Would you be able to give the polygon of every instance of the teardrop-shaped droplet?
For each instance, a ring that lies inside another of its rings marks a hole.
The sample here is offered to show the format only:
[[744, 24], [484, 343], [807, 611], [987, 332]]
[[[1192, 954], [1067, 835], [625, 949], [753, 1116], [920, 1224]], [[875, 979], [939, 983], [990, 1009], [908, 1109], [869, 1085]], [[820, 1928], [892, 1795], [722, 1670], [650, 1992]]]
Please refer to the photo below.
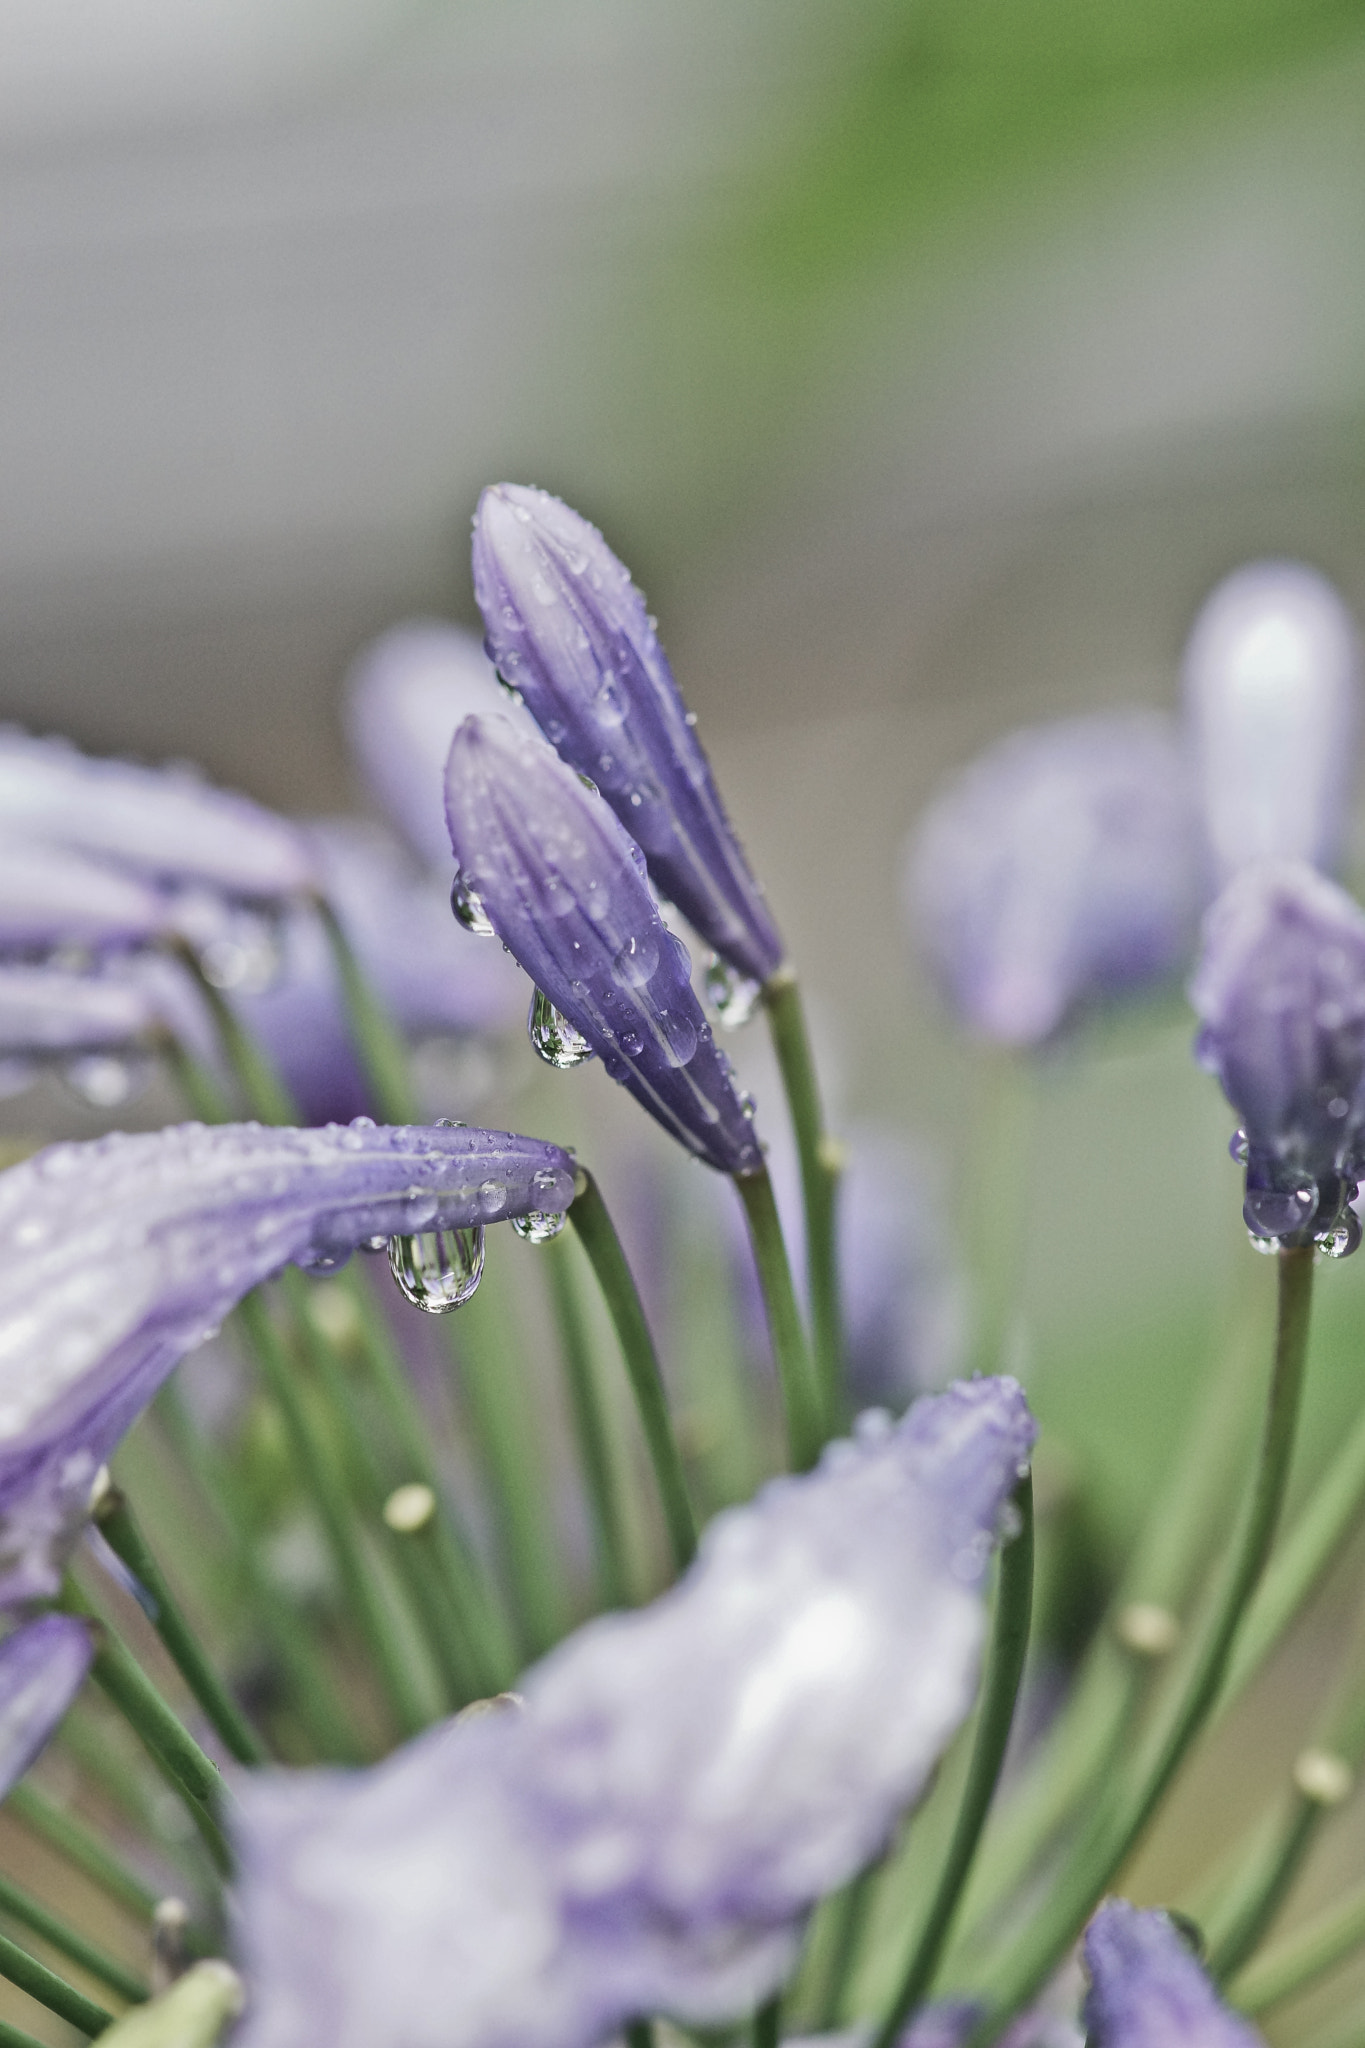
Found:
[[1237, 1164], [1246, 1165], [1249, 1157], [1249, 1146], [1246, 1130], [1239, 1128], [1233, 1134], [1228, 1147], [1230, 1156]]
[[485, 1254], [485, 1239], [482, 1225], [469, 1229], [446, 1229], [392, 1237], [388, 1243], [389, 1267], [402, 1295], [414, 1306], [429, 1314], [445, 1314], [459, 1307], [473, 1295], [482, 1276]]
[[467, 931], [480, 936], [493, 936], [494, 928], [477, 893], [457, 868], [451, 890], [451, 908], [456, 919]]
[[1348, 1208], [1342, 1217], [1330, 1231], [1315, 1240], [1315, 1247], [1325, 1256], [1335, 1260], [1351, 1256], [1360, 1246], [1362, 1239], [1362, 1226], [1354, 1210]]
[[756, 980], [745, 976], [713, 953], [706, 969], [704, 986], [706, 998], [718, 1022], [726, 1029], [738, 1029], [750, 1021], [761, 993], [761, 984]]
[[512, 1228], [517, 1235], [532, 1244], [542, 1244], [555, 1238], [563, 1231], [567, 1218], [563, 1211], [530, 1211], [525, 1214], [512, 1219]]
[[1267, 1238], [1291, 1236], [1305, 1228], [1313, 1219], [1318, 1204], [1319, 1190], [1311, 1176], [1283, 1173], [1277, 1186], [1248, 1186], [1245, 1191], [1244, 1219], [1251, 1233]]
[[543, 991], [537, 989], [533, 995], [528, 1016], [527, 1030], [531, 1045], [541, 1059], [557, 1069], [564, 1070], [574, 1068], [593, 1057], [593, 1049], [586, 1038], [553, 1004]]

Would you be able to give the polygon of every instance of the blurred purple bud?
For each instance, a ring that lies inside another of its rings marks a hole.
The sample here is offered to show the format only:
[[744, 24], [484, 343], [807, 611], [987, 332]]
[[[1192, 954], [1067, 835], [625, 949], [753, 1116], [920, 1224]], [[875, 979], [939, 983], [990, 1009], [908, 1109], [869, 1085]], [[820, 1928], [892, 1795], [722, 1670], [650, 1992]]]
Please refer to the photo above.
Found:
[[1342, 889], [1301, 863], [1269, 862], [1242, 870], [1214, 903], [1205, 920], [1203, 951], [1189, 992], [1201, 1024], [1196, 1056], [1217, 1078], [1245, 1126], [1247, 1173], [1245, 1220], [1254, 1237], [1303, 1241], [1334, 1231], [1365, 1165], [1365, 914]]
[[362, 651], [347, 676], [344, 721], [351, 752], [377, 802], [418, 859], [436, 875], [449, 875], [451, 852], [445, 816], [444, 773], [454, 731], [467, 715], [502, 713], [515, 720], [518, 709], [501, 686], [479, 639], [463, 628], [433, 620], [415, 620], [393, 627]]
[[906, 900], [941, 988], [970, 1030], [1005, 1044], [1032, 1045], [1052, 1037], [1079, 1008], [1103, 998], [1140, 991], [1172, 975], [1189, 956], [1203, 893], [1203, 866], [1190, 780], [1174, 726], [1156, 713], [1133, 711], [1076, 718], [1017, 731], [973, 762], [933, 805], [906, 846]]
[[791, 1967], [810, 1906], [876, 1856], [971, 1706], [984, 1631], [983, 1585], [1002, 1510], [1035, 1431], [1016, 1383], [983, 1378], [918, 1404], [900, 1425], [869, 1415], [852, 1440], [829, 1447], [815, 1473], [772, 1483], [753, 1504], [716, 1519], [684, 1581], [646, 1610], [596, 1619], [557, 1648], [524, 1682], [525, 1711], [437, 1729], [371, 1772], [256, 1773], [238, 1780], [239, 1927], [252, 1996], [240, 2048], [293, 2048], [307, 2015], [309, 2035], [351, 2048], [588, 2048], [637, 2012], [665, 2011], [695, 2025], [728, 2021], [768, 1994]]
[[1245, 566], [1217, 586], [1197, 618], [1185, 653], [1185, 697], [1198, 765], [1206, 831], [1218, 876], [1224, 880], [1247, 862], [1263, 858], [1294, 859], [1329, 869], [1340, 853], [1353, 781], [1361, 653], [1352, 618], [1331, 583], [1297, 562], [1267, 561]]
[[14, 728], [0, 729], [0, 832], [82, 852], [137, 874], [172, 880], [199, 880], [231, 896], [266, 900], [308, 889], [315, 879], [302, 830], [236, 793], [215, 789], [184, 770], [89, 758], [61, 739], [33, 737]]
[[952, 1260], [941, 1190], [921, 1153], [904, 1139], [884, 1131], [854, 1128], [845, 1140], [846, 1159], [839, 1186], [838, 1229], [849, 1387], [858, 1404], [880, 1403], [900, 1410], [912, 1396], [943, 1386], [961, 1367], [966, 1337], [966, 1308], [962, 1279]]
[[686, 953], [662, 922], [642, 870], [639, 853], [602, 799], [538, 737], [525, 735], [500, 718], [470, 718], [456, 733], [447, 770], [447, 810], [454, 856], [498, 935], [545, 996], [600, 1057], [610, 1078], [621, 1083], [688, 1149], [724, 1173], [745, 1174], [762, 1164], [759, 1144], [690, 983]]
[[97, 950], [124, 947], [151, 939], [167, 929], [170, 920], [166, 898], [137, 880], [56, 845], [0, 833], [0, 953], [30, 952], [72, 946]]
[[161, 1019], [152, 992], [137, 980], [80, 974], [53, 967], [0, 964], [0, 1056], [59, 1054], [77, 1051], [110, 1050], [131, 1045], [154, 1031]]
[[487, 630], [486, 647], [501, 677], [518, 691], [548, 739], [568, 764], [591, 778], [645, 854], [651, 876], [662, 894], [677, 904], [701, 937], [745, 975], [763, 982], [782, 961], [783, 945], [722, 805], [707, 762], [640, 594], [596, 528], [551, 494], [529, 487], [501, 483], [484, 491], [474, 521], [474, 585]]
[[1083, 2013], [1090, 2048], [1258, 2048], [1262, 2038], [1248, 2022], [1227, 2008], [1175, 1924], [1160, 1910], [1140, 1910], [1122, 1899], [1111, 1899], [1101, 1906], [1086, 1930], [1082, 1952], [1091, 1983]]
[[36, 1759], [64, 1717], [84, 1681], [93, 1657], [93, 1644], [88, 1624], [71, 1615], [52, 1613], [22, 1625], [0, 1642], [0, 1798], [4, 1798]]
[[50, 1594], [58, 1589], [61, 1559], [85, 1513], [93, 1476], [169, 1373], [252, 1287], [290, 1261], [313, 1264], [337, 1260], [373, 1237], [475, 1225], [536, 1210], [564, 1209], [572, 1199], [574, 1166], [566, 1153], [539, 1140], [468, 1128], [379, 1128], [363, 1124], [314, 1130], [194, 1125], [51, 1147], [0, 1177], [0, 1603]]

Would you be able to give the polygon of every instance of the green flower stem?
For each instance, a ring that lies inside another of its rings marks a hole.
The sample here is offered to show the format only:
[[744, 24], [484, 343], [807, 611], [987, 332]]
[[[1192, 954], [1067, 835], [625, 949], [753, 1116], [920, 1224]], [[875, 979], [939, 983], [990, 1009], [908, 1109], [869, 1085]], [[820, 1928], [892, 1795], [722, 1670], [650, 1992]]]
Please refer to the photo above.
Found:
[[1352, 1956], [1365, 1944], [1365, 1884], [1360, 1884], [1335, 1901], [1264, 1952], [1232, 1982], [1231, 1995], [1237, 2008], [1256, 2018], [1290, 1999]]
[[1178, 1676], [1178, 1689], [1170, 1710], [1112, 1798], [1098, 1809], [1095, 1823], [1078, 1847], [1038, 1913], [987, 1981], [988, 2011], [972, 2037], [973, 2048], [984, 2048], [1041, 1986], [1140, 1837], [1217, 1700], [1237, 1628], [1265, 1564], [1285, 1490], [1301, 1400], [1311, 1304], [1313, 1253], [1311, 1247], [1282, 1250], [1277, 1257], [1279, 1301], [1275, 1350], [1266, 1415], [1252, 1489], [1228, 1570], [1201, 1639]]
[[833, 1922], [828, 1965], [820, 1995], [818, 2032], [834, 2030], [842, 2014], [845, 1996], [857, 1962], [866, 1928], [868, 1911], [879, 1879], [885, 1868], [885, 1858], [880, 1858], [858, 1874], [830, 1904]]
[[907, 2017], [929, 1993], [981, 1836], [1005, 1755], [1026, 1654], [1032, 1614], [1034, 1545], [1032, 1473], [1021, 1479], [1012, 1498], [1021, 1523], [1017, 1534], [1002, 1549], [992, 1632], [967, 1775], [948, 1853], [901, 1984], [874, 2038], [873, 2048], [892, 2048]]
[[629, 2048], [656, 2048], [656, 2038], [653, 2024], [648, 2020], [637, 2020], [628, 2024], [623, 2031]]
[[0, 2048], [47, 2048], [45, 2044], [23, 2030], [4, 2021], [0, 2021]]
[[159, 1895], [128, 1869], [84, 1823], [70, 1814], [29, 1778], [12, 1788], [5, 1802], [6, 1812], [32, 1831], [116, 1903], [138, 1919], [151, 1915]]
[[343, 991], [353, 1043], [370, 1084], [376, 1111], [383, 1122], [407, 1125], [421, 1120], [414, 1096], [404, 1041], [359, 967], [349, 941], [330, 903], [320, 895], [315, 901]]
[[675, 1565], [680, 1573], [690, 1563], [696, 1548], [696, 1527], [681, 1457], [673, 1430], [657, 1356], [636, 1285], [604, 1201], [591, 1174], [580, 1168], [576, 1177], [574, 1201], [567, 1213], [591, 1265], [616, 1331], [655, 1476]]
[[781, 2033], [781, 1998], [779, 1993], [767, 2001], [754, 2013], [751, 2030], [752, 2048], [779, 2048]]
[[190, 1054], [175, 1034], [167, 1033], [156, 1038], [155, 1048], [167, 1065], [192, 1114], [205, 1124], [220, 1124], [232, 1121], [232, 1109], [215, 1076]]
[[5, 1876], [0, 1875], [0, 1911], [35, 1934], [72, 1962], [106, 1985], [127, 2003], [138, 2003], [150, 1997], [149, 1986], [135, 1974], [68, 1925], [64, 1919]]
[[250, 1113], [268, 1124], [289, 1125], [297, 1122], [297, 1111], [285, 1087], [250, 1032], [242, 1025], [222, 992], [209, 980], [193, 947], [181, 939], [170, 943], [170, 949], [192, 977], [212, 1017], [223, 1051], [241, 1085]]
[[7, 1937], [0, 1935], [0, 1974], [87, 2036], [95, 2036], [113, 2023], [113, 2015], [80, 1992]]
[[293, 1363], [284, 1352], [267, 1307], [258, 1292], [246, 1297], [236, 1310], [285, 1424], [301, 1476], [320, 1519], [353, 1616], [361, 1630], [385, 1694], [403, 1734], [415, 1734], [427, 1723], [426, 1707], [410, 1671], [404, 1649], [362, 1551], [352, 1507], [316, 1429], [298, 1385]]
[[763, 986], [762, 995], [798, 1147], [807, 1243], [808, 1286], [815, 1371], [822, 1416], [822, 1439], [838, 1434], [844, 1423], [843, 1343], [837, 1236], [837, 1208], [842, 1149], [825, 1131], [817, 1078], [797, 978], [790, 968], [782, 965]]
[[568, 1245], [562, 1240], [545, 1249], [552, 1302], [558, 1328], [571, 1410], [592, 1524], [602, 1605], [618, 1609], [630, 1603], [629, 1540], [595, 1367]]
[[824, 1439], [819, 1398], [813, 1383], [811, 1364], [771, 1184], [766, 1167], [734, 1181], [744, 1206], [762, 1291], [785, 1412], [791, 1468], [799, 1472], [813, 1466]]
[[96, 1504], [93, 1518], [112, 1549], [137, 1579], [151, 1601], [150, 1621], [189, 1689], [230, 1755], [244, 1765], [258, 1765], [268, 1760], [267, 1751], [212, 1666], [177, 1605], [122, 1491], [111, 1484]]

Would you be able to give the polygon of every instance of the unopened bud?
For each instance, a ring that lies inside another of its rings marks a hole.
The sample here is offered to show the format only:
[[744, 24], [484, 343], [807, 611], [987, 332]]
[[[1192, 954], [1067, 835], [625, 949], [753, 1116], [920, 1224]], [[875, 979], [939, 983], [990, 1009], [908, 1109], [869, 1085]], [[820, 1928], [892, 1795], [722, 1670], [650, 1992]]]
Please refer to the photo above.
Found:
[[152, 1912], [152, 1980], [154, 1993], [163, 1991], [185, 1971], [189, 1960], [186, 1949], [185, 1936], [189, 1921], [189, 1911], [184, 1901], [174, 1895], [159, 1900]]
[[1177, 1645], [1181, 1633], [1179, 1620], [1169, 1610], [1159, 1604], [1139, 1601], [1128, 1604], [1119, 1613], [1116, 1623], [1116, 1633], [1123, 1646], [1138, 1655], [1154, 1659], [1168, 1656]]
[[389, 1495], [382, 1509], [383, 1518], [388, 1527], [398, 1533], [409, 1534], [418, 1532], [431, 1521], [437, 1506], [436, 1496], [430, 1486], [421, 1482], [411, 1482], [399, 1486]]

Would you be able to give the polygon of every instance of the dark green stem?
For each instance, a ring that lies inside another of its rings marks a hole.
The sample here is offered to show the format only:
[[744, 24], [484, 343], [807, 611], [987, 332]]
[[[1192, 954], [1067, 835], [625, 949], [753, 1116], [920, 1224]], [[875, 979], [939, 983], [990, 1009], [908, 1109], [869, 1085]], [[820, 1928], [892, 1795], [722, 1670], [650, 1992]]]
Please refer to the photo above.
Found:
[[6, 1811], [46, 1842], [116, 1903], [139, 1919], [151, 1914], [157, 1902], [157, 1894], [126, 1868], [84, 1824], [71, 1815], [30, 1779], [12, 1788], [5, 1803]]
[[47, 2048], [47, 2044], [42, 2043], [35, 2037], [7, 2022], [0, 2021], [0, 2048]]
[[805, 1218], [809, 1297], [815, 1369], [825, 1437], [837, 1434], [844, 1422], [843, 1347], [837, 1235], [837, 1203], [842, 1157], [840, 1148], [825, 1130], [818, 1085], [797, 979], [790, 967], [780, 967], [763, 986], [763, 999], [798, 1148]]
[[191, 975], [212, 1017], [223, 1050], [242, 1087], [251, 1114], [268, 1124], [289, 1125], [297, 1123], [297, 1111], [288, 1092], [250, 1032], [243, 1026], [222, 992], [209, 980], [193, 947], [183, 941], [172, 942], [172, 951]]
[[813, 1382], [811, 1364], [772, 1188], [766, 1167], [734, 1180], [745, 1209], [761, 1287], [785, 1413], [791, 1466], [798, 1472], [813, 1466], [824, 1440], [819, 1401]]
[[232, 1120], [232, 1109], [215, 1076], [190, 1054], [181, 1041], [171, 1033], [157, 1040], [157, 1050], [166, 1062], [193, 1115], [205, 1124], [221, 1124]]
[[629, 1603], [629, 1544], [596, 1373], [568, 1245], [561, 1241], [546, 1250], [550, 1284], [594, 1539], [602, 1603], [606, 1608], [619, 1608]]
[[1313, 1251], [1309, 1246], [1278, 1253], [1279, 1300], [1275, 1351], [1266, 1415], [1251, 1494], [1227, 1573], [1204, 1634], [1179, 1677], [1179, 1691], [1164, 1721], [1061, 1875], [1037, 1916], [992, 1976], [987, 2014], [971, 2039], [975, 2048], [995, 2039], [1010, 2017], [1040, 1988], [1141, 1836], [1219, 1696], [1236, 1630], [1263, 1569], [1283, 1500], [1301, 1401], [1311, 1303]]
[[628, 2023], [624, 2030], [625, 2038], [629, 2048], [656, 2048], [656, 2040], [654, 2028], [651, 2021], [642, 2019]]
[[1032, 1474], [1021, 1479], [1012, 1498], [1021, 1521], [1017, 1535], [1002, 1550], [991, 1642], [984, 1677], [970, 1762], [950, 1846], [921, 1931], [897, 1993], [874, 2038], [873, 2048], [892, 2048], [906, 2018], [929, 1993], [978, 1845], [1003, 1764], [1025, 1660], [1032, 1614], [1034, 1543]]
[[0, 1910], [106, 1985], [129, 2004], [145, 2001], [150, 1995], [147, 1984], [69, 1925], [62, 1917], [29, 1894], [7, 1877], [0, 1875]]
[[696, 1552], [696, 1528], [681, 1457], [673, 1430], [656, 1352], [636, 1285], [600, 1191], [590, 1173], [579, 1169], [569, 1216], [594, 1272], [615, 1329], [634, 1396], [660, 1496], [666, 1526], [677, 1570], [684, 1570]]
[[341, 985], [354, 1045], [369, 1082], [375, 1107], [382, 1122], [408, 1124], [420, 1121], [412, 1088], [405, 1043], [361, 971], [341, 923], [326, 898], [317, 897], [316, 904]]
[[751, 2032], [753, 2048], [779, 2048], [781, 2016], [781, 1999], [779, 1994], [768, 2000], [754, 2013]]
[[87, 2036], [95, 2036], [113, 2023], [113, 2015], [80, 1992], [7, 1937], [0, 1935], [0, 1974]]
[[255, 1765], [268, 1761], [267, 1752], [211, 1664], [178, 1607], [124, 1495], [117, 1486], [109, 1485], [97, 1504], [94, 1519], [111, 1548], [139, 1582], [150, 1600], [149, 1619], [188, 1687], [230, 1755], [242, 1764]]

